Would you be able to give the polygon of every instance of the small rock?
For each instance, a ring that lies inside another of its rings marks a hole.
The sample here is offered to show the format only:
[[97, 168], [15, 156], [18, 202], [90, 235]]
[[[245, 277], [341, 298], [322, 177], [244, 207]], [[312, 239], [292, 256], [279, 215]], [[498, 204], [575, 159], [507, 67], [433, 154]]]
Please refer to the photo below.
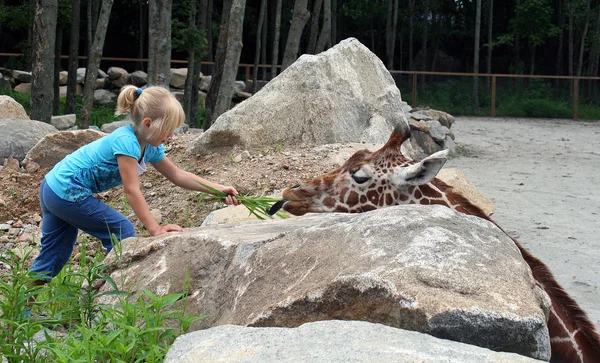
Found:
[[19, 243], [35, 244], [35, 241], [34, 236], [30, 233], [24, 233], [17, 237], [16, 241]]
[[7, 158], [4, 162], [4, 166], [2, 170], [4, 171], [13, 170], [19, 171], [20, 169], [19, 162], [17, 159], [11, 158]]
[[19, 228], [9, 228], [8, 231], [8, 235], [16, 236], [20, 233], [21, 229]]
[[147, 189], [153, 188], [151, 187], [153, 186], [152, 183], [148, 182], [147, 182], [142, 185]]
[[17, 221], [13, 223], [12, 227], [15, 228], [22, 228], [23, 226], [23, 224], [21, 220], [17, 220]]
[[31, 161], [29, 161], [24, 165], [26, 171], [31, 174], [36, 172], [40, 169], [40, 165], [35, 162]]
[[37, 223], [40, 223], [42, 221], [42, 217], [37, 213], [34, 213], [33, 217], [32, 215], [32, 219]]

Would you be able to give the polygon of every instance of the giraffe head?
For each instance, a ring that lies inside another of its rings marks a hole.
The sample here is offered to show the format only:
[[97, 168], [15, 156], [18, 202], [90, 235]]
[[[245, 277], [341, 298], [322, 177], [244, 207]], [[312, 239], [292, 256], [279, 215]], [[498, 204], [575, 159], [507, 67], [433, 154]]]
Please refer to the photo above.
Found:
[[340, 167], [301, 185], [285, 189], [283, 193], [283, 200], [272, 207], [270, 212], [274, 214], [280, 208], [294, 215], [302, 215], [309, 212], [315, 213], [324, 212], [363, 212], [387, 206], [412, 203], [420, 203], [417, 199], [421, 198], [420, 192], [415, 191], [416, 186], [428, 183], [435, 177], [446, 161], [447, 150], [435, 153], [419, 162], [415, 162], [403, 155], [400, 149], [402, 144], [410, 135], [410, 131], [405, 128], [396, 127], [386, 144], [380, 149], [374, 152], [363, 150], [357, 151]]

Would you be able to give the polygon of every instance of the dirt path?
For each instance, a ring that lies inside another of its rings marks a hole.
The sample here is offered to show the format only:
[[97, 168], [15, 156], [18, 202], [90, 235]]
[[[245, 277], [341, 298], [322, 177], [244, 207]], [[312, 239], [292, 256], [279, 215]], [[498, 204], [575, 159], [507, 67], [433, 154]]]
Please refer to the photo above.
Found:
[[600, 184], [600, 122], [583, 122], [568, 120], [458, 118], [452, 128], [455, 133], [460, 156], [449, 160], [446, 166], [459, 168], [486, 195], [495, 201], [496, 207], [493, 217], [497, 223], [514, 236], [537, 257], [547, 264], [559, 282], [587, 313], [598, 329], [600, 321], [600, 194], [597, 189]]

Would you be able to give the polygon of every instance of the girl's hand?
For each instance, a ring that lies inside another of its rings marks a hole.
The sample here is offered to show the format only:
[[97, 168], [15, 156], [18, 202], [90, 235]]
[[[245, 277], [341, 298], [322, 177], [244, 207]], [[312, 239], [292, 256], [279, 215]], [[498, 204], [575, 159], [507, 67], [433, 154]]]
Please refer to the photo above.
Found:
[[168, 225], [160, 226], [157, 230], [150, 232], [152, 231], [149, 231], [152, 236], [156, 236], [161, 235], [168, 232], [182, 232], [183, 230], [184, 229], [179, 226], [174, 224], [166, 224]]
[[232, 186], [226, 186], [221, 189], [222, 192], [228, 194], [228, 195], [225, 200], [226, 205], [236, 205], [236, 206], [241, 204], [241, 202], [235, 198], [235, 195], [239, 195], [236, 189]]

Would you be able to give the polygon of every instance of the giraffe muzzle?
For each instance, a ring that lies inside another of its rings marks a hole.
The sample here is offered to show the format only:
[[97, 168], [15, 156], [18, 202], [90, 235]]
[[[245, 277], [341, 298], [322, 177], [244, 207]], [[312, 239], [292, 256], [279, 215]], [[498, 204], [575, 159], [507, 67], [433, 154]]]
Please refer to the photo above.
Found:
[[273, 215], [277, 213], [277, 212], [289, 201], [284, 199], [277, 202], [269, 209], [268, 214], [272, 216]]

